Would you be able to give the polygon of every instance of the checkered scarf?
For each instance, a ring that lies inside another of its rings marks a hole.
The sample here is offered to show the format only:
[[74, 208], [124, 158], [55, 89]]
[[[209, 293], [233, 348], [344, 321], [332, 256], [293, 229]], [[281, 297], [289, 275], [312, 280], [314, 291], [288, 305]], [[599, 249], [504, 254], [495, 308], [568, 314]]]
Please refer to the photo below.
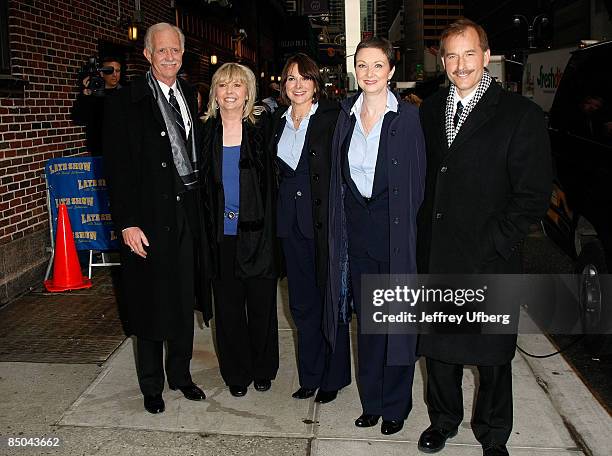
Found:
[[453, 124], [454, 96], [456, 89], [455, 85], [451, 83], [446, 102], [446, 119], [445, 128], [447, 139], [448, 147], [450, 147], [465, 120], [471, 111], [481, 98], [489, 87], [492, 81], [492, 79], [487, 70], [484, 70], [482, 79], [481, 79], [476, 89], [474, 96], [468, 105], [463, 109], [456, 127]]

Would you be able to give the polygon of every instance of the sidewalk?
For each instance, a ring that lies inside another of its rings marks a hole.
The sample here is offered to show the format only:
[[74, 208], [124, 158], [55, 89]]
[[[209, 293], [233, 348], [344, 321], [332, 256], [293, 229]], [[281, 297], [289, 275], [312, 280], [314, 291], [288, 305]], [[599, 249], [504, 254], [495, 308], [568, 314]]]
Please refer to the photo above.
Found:
[[[205, 455], [397, 455], [410, 456], [423, 455], [416, 449], [416, 440], [429, 423], [423, 399], [424, 365], [419, 363], [413, 388], [414, 406], [403, 430], [392, 436], [382, 436], [378, 426], [368, 429], [358, 429], [352, 424], [361, 411], [355, 382], [340, 392], [337, 401], [322, 405], [289, 397], [298, 386], [295, 362], [294, 333], [286, 305], [286, 285], [282, 281], [279, 305], [280, 369], [270, 391], [262, 393], [250, 388], [245, 398], [235, 398], [230, 395], [219, 374], [211, 330], [196, 322], [192, 373], [194, 381], [206, 391], [208, 398], [203, 402], [186, 401], [177, 391], [164, 390], [166, 412], [159, 415], [150, 415], [144, 411], [134, 368], [132, 340], [128, 338], [103, 365], [90, 364], [0, 363], [0, 394], [2, 405], [0, 432], [3, 438], [0, 454], [133, 455]], [[612, 420], [560, 356], [542, 360], [527, 358], [517, 353], [514, 363], [514, 431], [509, 443], [510, 454], [519, 456], [586, 455], [602, 456], [610, 454]], [[466, 368], [464, 386], [466, 419], [455, 438], [449, 441], [442, 455], [479, 456], [482, 452], [469, 427], [474, 391], [473, 369]], [[58, 448], [7, 448], [5, 437], [60, 437]], [[543, 336], [520, 336], [520, 347], [534, 353], [547, 353], [555, 350]]]

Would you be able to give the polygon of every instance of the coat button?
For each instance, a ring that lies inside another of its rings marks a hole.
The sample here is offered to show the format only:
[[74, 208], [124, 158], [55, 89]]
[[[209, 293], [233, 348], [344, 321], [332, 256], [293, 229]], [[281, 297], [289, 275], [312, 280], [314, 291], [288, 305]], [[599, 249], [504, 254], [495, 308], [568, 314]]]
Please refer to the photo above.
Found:
[[302, 197], [303, 194], [302, 193], [299, 189], [297, 192], [296, 190], [296, 197]]
[[435, 217], [437, 220], [441, 220], [443, 218], [443, 214], [438, 212], [439, 213], [436, 213]]
[[161, 131], [160, 134], [162, 137], [166, 136], [166, 132], [165, 131]]
[[396, 130], [394, 129], [392, 130], [391, 131], [391, 135], [394, 136], [396, 135]]
[[399, 189], [396, 187], [394, 187], [392, 191], [392, 192], [394, 195], [398, 195], [399, 193]]
[[399, 217], [396, 217], [393, 219], [393, 223], [397, 225], [398, 224], [400, 223]]
[[166, 168], [167, 167], [167, 163], [165, 162], [161, 162], [161, 164], [162, 168]]
[[316, 206], [320, 206], [322, 202], [320, 198], [315, 198], [314, 203]]
[[168, 226], [164, 226], [164, 230], [167, 232], [171, 231], [170, 230], [170, 227]]
[[400, 250], [400, 248], [399, 247], [395, 247], [393, 250], [395, 254], [399, 254]]
[[181, 199], [180, 195], [177, 195], [176, 197], [176, 201], [179, 202], [181, 201]]
[[317, 174], [313, 174], [312, 177], [313, 181], [318, 182], [319, 180], [319, 175]]
[[310, 154], [312, 157], [316, 157], [317, 154], [315, 150], [313, 149], [310, 150]]
[[316, 229], [320, 229], [322, 228], [322, 224], [320, 221], [315, 223], [315, 227]]
[[398, 161], [396, 158], [393, 158], [391, 161], [393, 165], [398, 165], [399, 162]]
[[447, 169], [446, 165], [445, 167], [444, 165], [440, 170], [441, 173], [446, 173]]

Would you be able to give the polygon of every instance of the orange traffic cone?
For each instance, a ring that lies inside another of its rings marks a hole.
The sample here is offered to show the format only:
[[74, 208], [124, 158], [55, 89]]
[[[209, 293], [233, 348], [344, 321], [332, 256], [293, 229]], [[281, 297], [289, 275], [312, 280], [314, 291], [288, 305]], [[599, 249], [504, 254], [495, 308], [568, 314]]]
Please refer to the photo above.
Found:
[[88, 288], [92, 286], [91, 280], [82, 275], [67, 209], [65, 204], [59, 205], [53, 274], [52, 279], [44, 281], [45, 288], [51, 292], [56, 292]]

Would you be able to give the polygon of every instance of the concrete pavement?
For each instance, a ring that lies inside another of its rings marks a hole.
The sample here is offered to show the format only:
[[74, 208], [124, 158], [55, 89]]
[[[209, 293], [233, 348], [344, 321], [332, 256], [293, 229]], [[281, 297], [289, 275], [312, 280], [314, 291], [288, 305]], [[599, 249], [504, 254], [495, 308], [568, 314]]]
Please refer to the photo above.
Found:
[[[152, 416], [144, 411], [134, 369], [132, 341], [128, 338], [103, 365], [88, 364], [0, 363], [0, 433], [3, 438], [0, 454], [133, 455], [157, 454], [170, 455], [368, 455], [372, 454], [413, 456], [420, 455], [415, 443], [428, 422], [423, 396], [425, 375], [423, 363], [419, 364], [414, 385], [414, 407], [402, 431], [392, 436], [382, 436], [378, 426], [368, 429], [357, 429], [352, 423], [361, 411], [355, 382], [340, 393], [336, 401], [321, 406], [310, 400], [297, 401], [289, 396], [298, 386], [295, 364], [294, 332], [287, 309], [285, 284], [281, 283], [279, 298], [279, 316], [281, 359], [279, 373], [270, 391], [262, 393], [251, 388], [244, 398], [233, 398], [219, 376], [211, 329], [196, 325], [192, 374], [195, 382], [204, 388], [209, 398], [203, 402], [186, 401], [179, 392], [165, 389], [166, 413]], [[517, 456], [582, 455], [610, 455], [612, 420], [559, 355], [542, 361], [517, 354], [514, 363], [514, 389], [515, 425], [509, 444], [510, 453]], [[449, 441], [442, 455], [475, 456], [483, 454], [469, 427], [476, 378], [472, 369], [466, 367], [464, 381], [465, 419], [456, 438]], [[59, 448], [7, 448], [5, 437], [60, 437]], [[532, 352], [545, 353], [555, 350], [543, 336], [520, 336], [520, 347]]]

